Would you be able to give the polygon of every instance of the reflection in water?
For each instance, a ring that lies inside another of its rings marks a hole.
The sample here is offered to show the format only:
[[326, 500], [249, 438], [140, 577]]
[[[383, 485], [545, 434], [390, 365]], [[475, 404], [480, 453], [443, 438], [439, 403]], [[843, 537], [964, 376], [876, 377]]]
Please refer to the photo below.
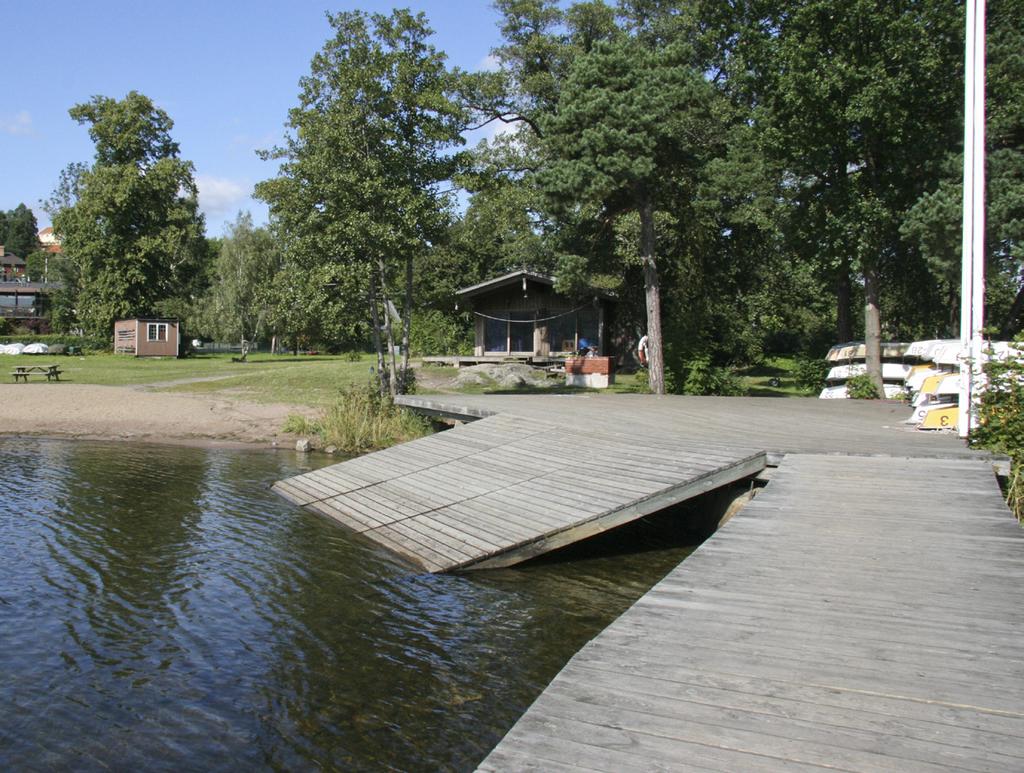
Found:
[[23, 769], [296, 769], [472, 769], [571, 655], [687, 554], [685, 547], [579, 554], [572, 560], [463, 576], [420, 574], [324, 518], [293, 508], [268, 490], [272, 481], [298, 473], [308, 460], [291, 454], [137, 446], [26, 439], [0, 440], [0, 767]]

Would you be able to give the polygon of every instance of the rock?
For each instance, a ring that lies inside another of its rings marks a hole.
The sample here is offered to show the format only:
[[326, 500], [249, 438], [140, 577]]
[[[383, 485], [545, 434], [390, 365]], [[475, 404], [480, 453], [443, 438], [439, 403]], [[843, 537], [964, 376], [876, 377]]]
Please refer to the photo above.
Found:
[[526, 386], [550, 386], [549, 382], [544, 371], [523, 363], [486, 363], [460, 369], [455, 381], [456, 386], [483, 385], [493, 384], [503, 389], [514, 389]]
[[323, 449], [324, 452], [332, 455], [337, 453], [337, 447], [333, 445], [329, 445]]
[[523, 376], [515, 373], [510, 373], [500, 377], [497, 382], [500, 387], [504, 389], [512, 389], [526, 386], [527, 382]]
[[302, 438], [296, 441], [295, 449], [297, 452], [306, 453], [310, 452], [312, 449], [312, 445], [311, 441], [307, 438]]

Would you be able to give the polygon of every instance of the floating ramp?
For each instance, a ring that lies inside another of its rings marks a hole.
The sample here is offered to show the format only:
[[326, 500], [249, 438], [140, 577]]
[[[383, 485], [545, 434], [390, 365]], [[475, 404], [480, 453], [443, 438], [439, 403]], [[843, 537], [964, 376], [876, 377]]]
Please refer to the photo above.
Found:
[[706, 492], [759, 473], [767, 464], [763, 450], [720, 447], [666, 434], [603, 432], [599, 424], [575, 426], [512, 415], [494, 415], [450, 430], [278, 482], [273, 489], [292, 502], [335, 519], [343, 525], [431, 572], [508, 566], [592, 536]]

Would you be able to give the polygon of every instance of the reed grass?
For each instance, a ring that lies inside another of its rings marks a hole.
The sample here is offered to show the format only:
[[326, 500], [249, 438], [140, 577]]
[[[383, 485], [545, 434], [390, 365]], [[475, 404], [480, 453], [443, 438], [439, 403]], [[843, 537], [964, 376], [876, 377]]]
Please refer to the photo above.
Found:
[[382, 396], [373, 386], [363, 387], [349, 386], [337, 401], [326, 409], [320, 419], [312, 420], [296, 415], [289, 416], [283, 428], [287, 432], [316, 436], [324, 447], [333, 446], [344, 455], [357, 455], [384, 448], [430, 434], [431, 428], [425, 419], [410, 411], [395, 405], [387, 394]]

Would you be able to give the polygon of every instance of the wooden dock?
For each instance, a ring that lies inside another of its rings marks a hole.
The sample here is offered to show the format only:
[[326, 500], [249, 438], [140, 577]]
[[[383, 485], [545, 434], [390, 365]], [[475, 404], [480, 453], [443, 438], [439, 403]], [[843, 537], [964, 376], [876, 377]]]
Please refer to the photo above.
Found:
[[1024, 771], [1024, 610], [1018, 598], [1024, 582], [1024, 535], [1003, 503], [988, 459], [788, 454], [766, 488], [731, 521], [580, 652], [566, 666], [480, 766], [483, 771], [815, 770]]
[[670, 433], [652, 434], [602, 426], [601, 422], [569, 423], [502, 414], [276, 483], [274, 489], [292, 502], [325, 515], [432, 572], [508, 566], [615, 527], [700, 494], [757, 474], [767, 465], [764, 450], [697, 442]]

